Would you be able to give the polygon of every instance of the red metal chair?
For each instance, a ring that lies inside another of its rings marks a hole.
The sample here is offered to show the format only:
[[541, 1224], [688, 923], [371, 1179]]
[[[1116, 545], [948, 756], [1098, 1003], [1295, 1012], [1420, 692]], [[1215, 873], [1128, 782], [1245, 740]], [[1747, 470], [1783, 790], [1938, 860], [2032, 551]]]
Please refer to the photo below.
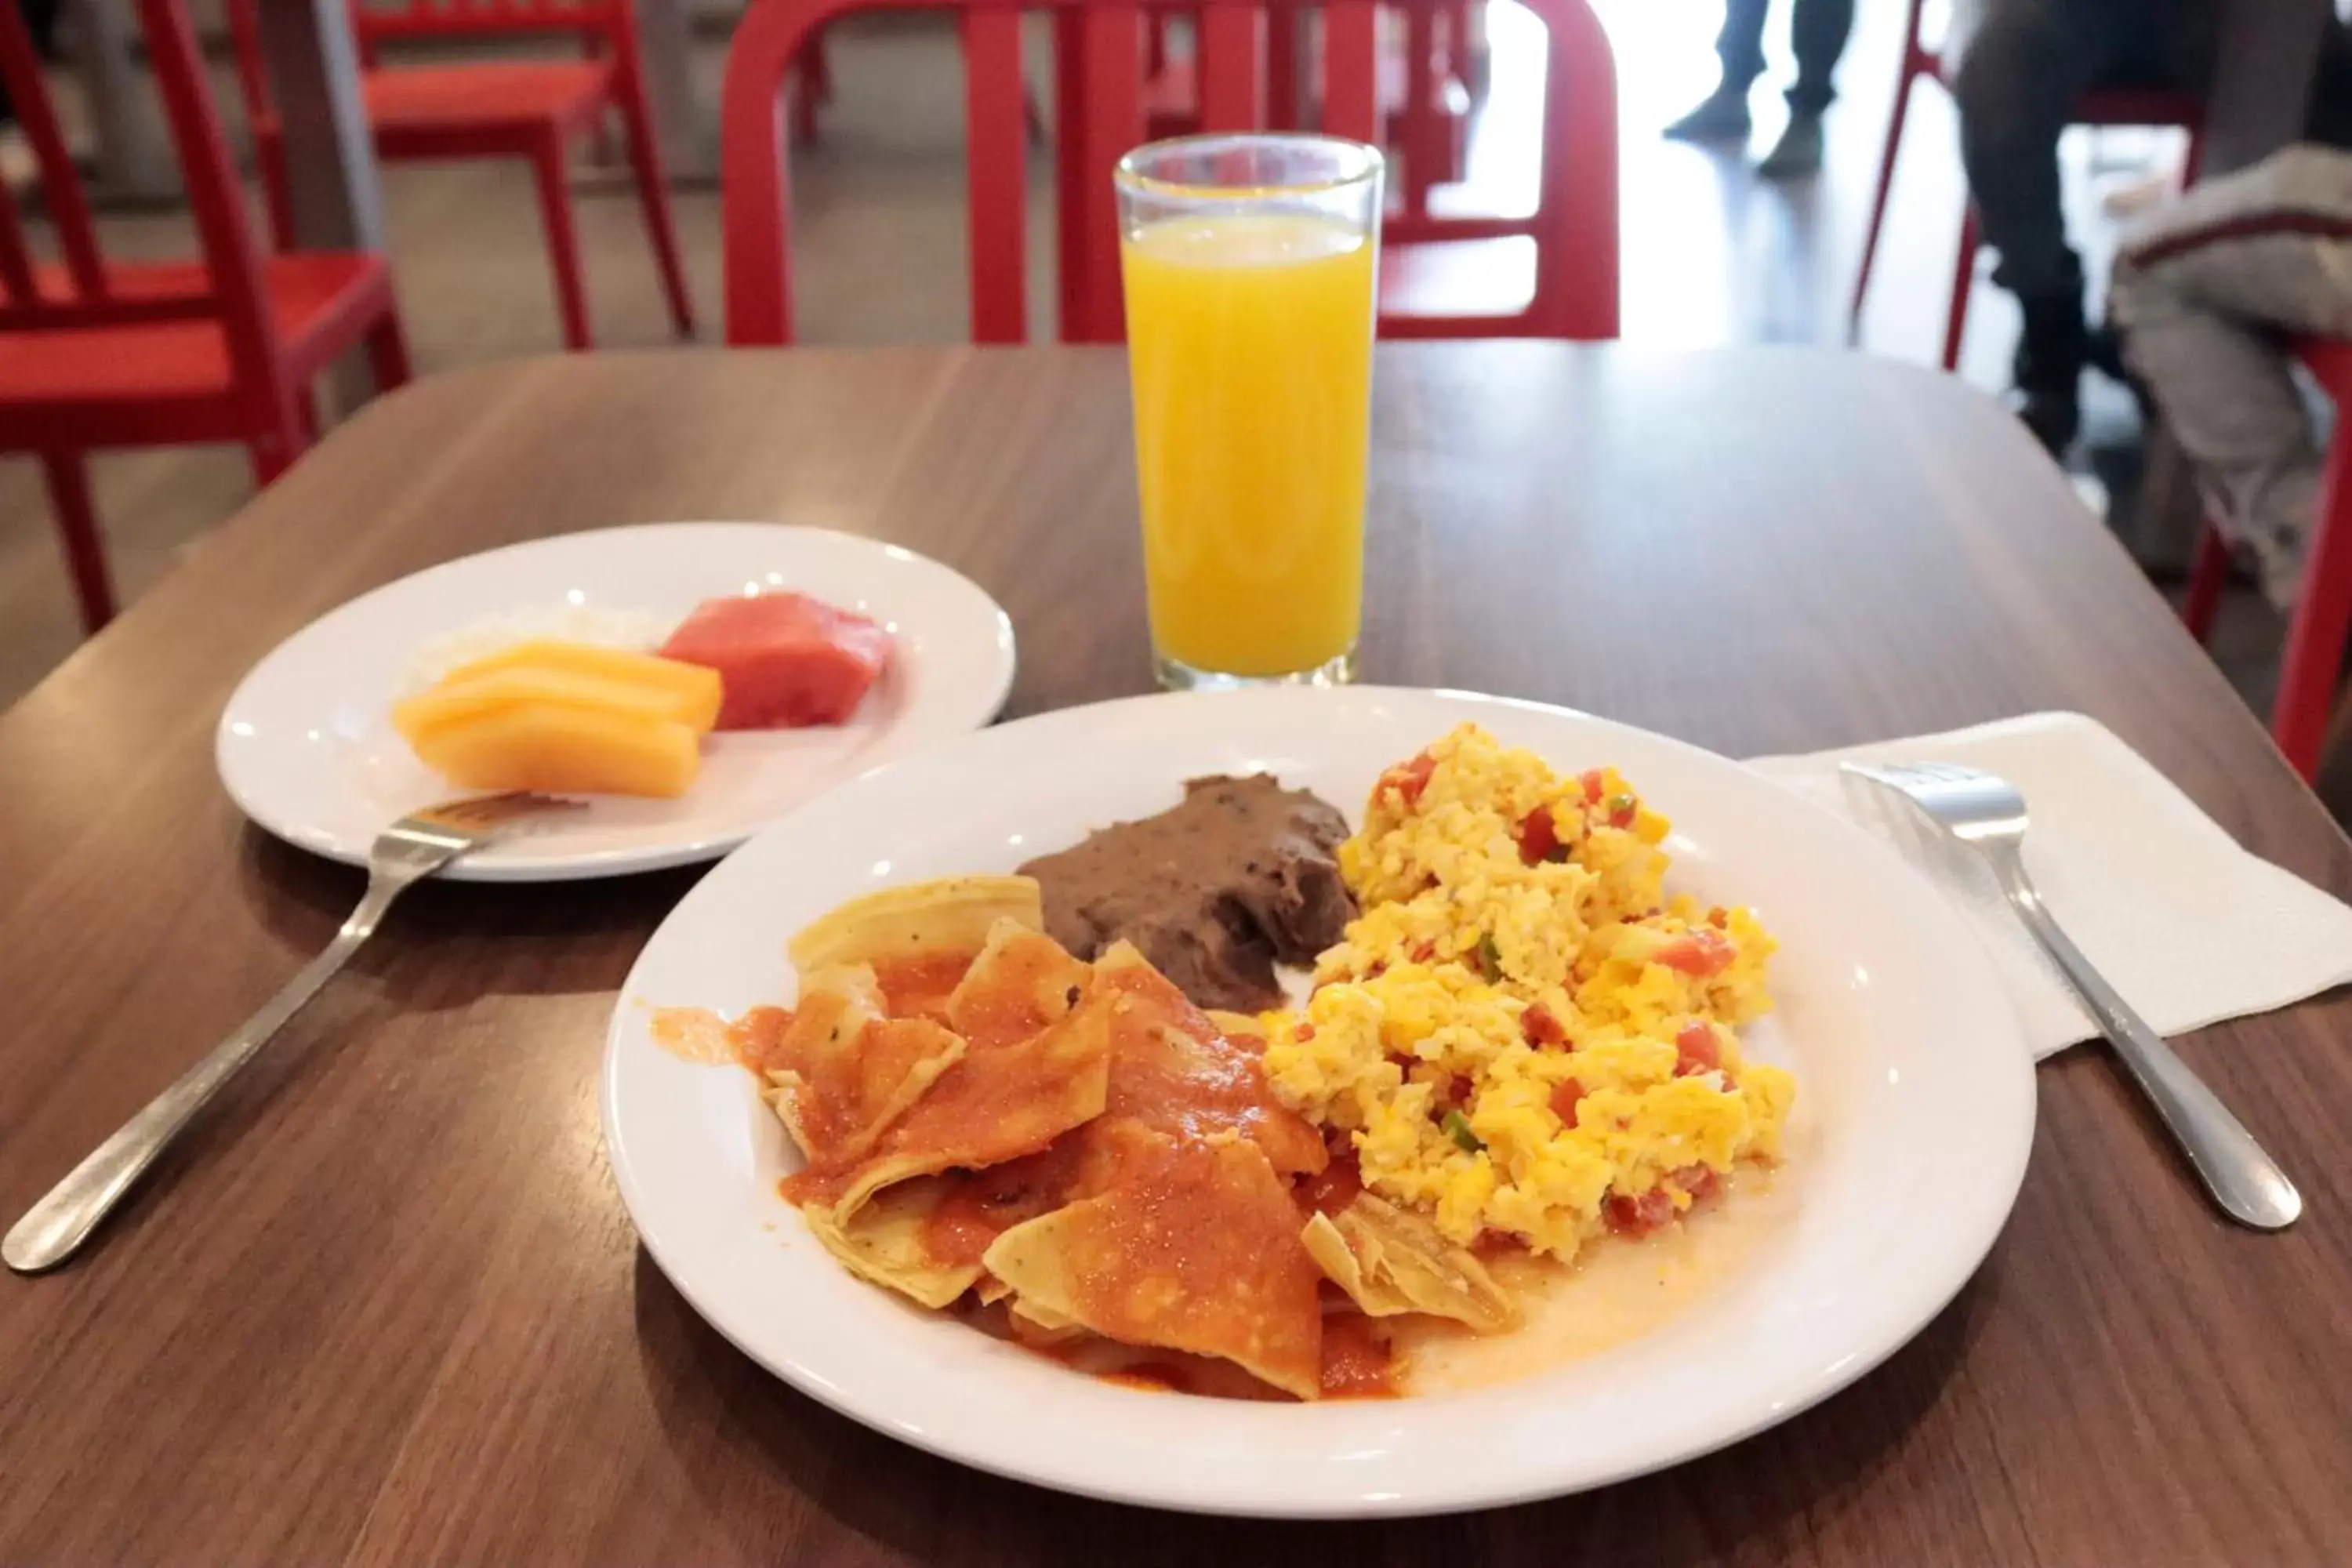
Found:
[[[1402, 206], [1407, 212], [1425, 212], [1431, 186], [1458, 182], [1465, 174], [1471, 104], [1469, 89], [1472, 0], [1451, 0], [1442, 7], [1410, 11], [1400, 48], [1383, 52], [1378, 79], [1386, 144], [1402, 153]], [[1171, 55], [1167, 47], [1167, 14], [1150, 15], [1144, 92], [1147, 135], [1155, 140], [1191, 134], [1200, 130], [1198, 59]], [[1265, 42], [1266, 128], [1296, 129], [1299, 99], [1299, 38], [1295, 27], [1269, 27]]]
[[[1111, 173], [1117, 159], [1144, 139], [1142, 7], [1105, 0], [753, 0], [734, 37], [721, 103], [727, 330], [730, 343], [772, 344], [790, 342], [788, 149], [780, 117], [782, 89], [793, 55], [820, 25], [856, 10], [950, 10], [959, 16], [964, 43], [973, 337], [983, 343], [1025, 341], [1025, 135], [1019, 24], [1024, 9], [1055, 14], [1062, 335], [1068, 342], [1118, 342], [1123, 333]], [[1525, 217], [1445, 217], [1393, 214], [1384, 227], [1382, 333], [1392, 336], [1513, 335], [1606, 340], [1618, 332], [1617, 156], [1613, 68], [1605, 37], [1585, 0], [1531, 0], [1549, 34], [1543, 163], [1537, 211]], [[1534, 249], [1533, 291], [1522, 309], [1472, 315], [1403, 315], [1390, 309], [1401, 254], [1504, 242]], [[1262, 124], [1261, 41], [1268, 14], [1288, 15], [1314, 0], [1233, 0], [1151, 7], [1198, 12], [1202, 126], [1214, 132]], [[1370, 142], [1378, 132], [1375, 0], [1332, 0], [1324, 10], [1323, 123], [1334, 133]], [[1407, 10], [1442, 13], [1449, 0], [1412, 0]]]
[[[2352, 407], [2352, 342], [2315, 339], [2300, 345], [2299, 355], [2338, 409], [2338, 422], [2327, 452], [2306, 549], [2302, 586], [2289, 618], [2272, 721], [2273, 738], [2290, 763], [2307, 783], [2315, 779], [2348, 635], [2352, 637], [2352, 426], [2345, 416]], [[2199, 643], [2206, 641], [2231, 572], [2231, 550], [2223, 534], [2209, 518], [2201, 532], [2182, 610], [2183, 622]]]
[[[1913, 87], [1924, 78], [1949, 87], [1940, 53], [1923, 43], [1923, 0], [1909, 0], [1907, 30], [1896, 95], [1883, 154], [1850, 309], [1849, 337], [1856, 341], [1890, 194]], [[2190, 135], [2182, 180], [2193, 184], [2202, 154], [2204, 102], [2193, 93], [2152, 89], [2103, 88], [2085, 94], [2077, 104], [2071, 122], [2089, 127], [2182, 129]], [[1965, 212], [1948, 315], [1942, 362], [1947, 370], [1957, 370], [1982, 238], [1973, 202]]]
[[405, 381], [410, 372], [387, 268], [378, 255], [312, 252], [264, 258], [253, 234], [191, 30], [178, 0], [138, 0], [151, 58], [179, 155], [204, 255], [200, 262], [115, 262], [102, 257], [89, 205], [47, 97], [32, 43], [16, 5], [0, 4], [0, 72], [34, 151], [59, 260], [37, 259], [13, 197], [0, 185], [0, 450], [39, 457], [86, 626], [94, 632], [114, 614], [113, 595], [83, 462], [85, 452], [104, 447], [239, 441], [249, 447], [257, 479], [265, 485], [292, 463], [312, 438], [309, 383], [347, 348], [364, 342], [380, 388]]
[[[589, 347], [591, 335], [566, 167], [567, 147], [573, 137], [593, 132], [615, 110], [624, 123], [634, 174], [676, 330], [690, 336], [693, 320], [643, 79], [636, 28], [629, 0], [368, 0], [352, 5], [353, 26], [364, 55], [363, 94], [378, 154], [388, 161], [523, 157], [532, 165], [551, 258], [565, 342], [574, 350]], [[281, 132], [268, 90], [252, 0], [228, 0], [238, 79], [252, 126], [274, 231], [282, 248], [289, 244]], [[586, 46], [583, 58], [472, 61], [379, 68], [373, 63], [380, 45], [399, 39], [510, 37], [533, 35], [573, 36]]]

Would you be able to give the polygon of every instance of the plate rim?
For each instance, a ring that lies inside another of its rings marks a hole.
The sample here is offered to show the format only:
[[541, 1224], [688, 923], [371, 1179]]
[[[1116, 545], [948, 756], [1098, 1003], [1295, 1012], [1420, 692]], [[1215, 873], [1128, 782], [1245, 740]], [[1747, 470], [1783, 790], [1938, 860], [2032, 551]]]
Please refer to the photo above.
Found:
[[[230, 757], [239, 740], [231, 728], [255, 683], [273, 663], [331, 621], [394, 591], [409, 591], [418, 580], [500, 557], [576, 541], [693, 529], [812, 537], [869, 548], [943, 574], [972, 593], [992, 616], [996, 677], [985, 710], [950, 741], [988, 727], [1003, 710], [1018, 676], [1018, 646], [1015, 629], [1005, 606], [970, 575], [931, 555], [889, 541], [815, 525], [747, 519], [675, 519], [577, 530], [514, 542], [435, 563], [342, 600], [281, 638], [247, 668], [225, 702], [213, 728], [215, 778], [247, 822], [284, 844], [341, 864], [365, 868], [367, 850], [310, 826], [288, 823], [262, 810], [239, 783]], [[464, 857], [438, 874], [439, 880], [490, 884], [535, 884], [602, 879], [667, 869], [718, 859], [782, 817], [656, 847], [627, 847], [478, 860]], [[837, 782], [822, 794], [907, 759], [903, 755], [882, 760]], [[803, 801], [787, 809], [787, 816], [813, 802]]]
[[[2036, 1064], [2010, 1000], [1979, 940], [1919, 873], [1896, 852], [1834, 813], [1760, 774], [1748, 775], [1851, 845], [1856, 852], [1914, 885], [1927, 920], [1959, 941], [1945, 945], [1943, 961], [1974, 973], [1963, 980], [1987, 995], [2017, 1047], [2004, 1068], [1988, 1052], [2013, 1105], [1997, 1153], [2006, 1166], [1978, 1217], [1980, 1233], [1945, 1255], [1945, 1268], [1917, 1299], [1910, 1325], [1811, 1378], [1794, 1399], [1662, 1456], [1648, 1455], [1580, 1474], [1573, 1480], [1454, 1484], [1442, 1491], [1340, 1499], [1222, 1500], [1184, 1488], [1179, 1469], [1139, 1485], [1095, 1482], [1026, 1468], [941, 1438], [913, 1420], [862, 1407], [821, 1376], [796, 1364], [779, 1364], [740, 1338], [682, 1274], [665, 1244], [639, 1223], [642, 1176], [625, 1153], [616, 1129], [621, 1055], [638, 983], [662, 937], [711, 883], [690, 889], [649, 936], [615, 994], [599, 1068], [599, 1128], [622, 1204], [647, 1255], [698, 1316], [761, 1372], [872, 1431], [970, 1468], [1055, 1492], [1213, 1517], [1308, 1520], [1406, 1518], [1467, 1512], [1574, 1495], [1680, 1466], [1784, 1424], [1866, 1376], [1918, 1337], [1973, 1280], [2008, 1225], [2030, 1165], [2038, 1115]], [[1664, 733], [1561, 705], [1454, 688], [1357, 685], [1317, 695], [1429, 698], [1598, 723], [1745, 772], [1738, 761]], [[969, 746], [1027, 726], [1147, 703], [1231, 701], [1266, 694], [1260, 689], [1137, 695], [1047, 710], [942, 743]], [[838, 788], [866, 787], [889, 770], [940, 763], [932, 748], [869, 771]], [[813, 801], [761, 828], [747, 843], [792, 832], [796, 816], [822, 803]], [[1475, 1390], [1424, 1396], [1446, 1400], [1478, 1397]]]

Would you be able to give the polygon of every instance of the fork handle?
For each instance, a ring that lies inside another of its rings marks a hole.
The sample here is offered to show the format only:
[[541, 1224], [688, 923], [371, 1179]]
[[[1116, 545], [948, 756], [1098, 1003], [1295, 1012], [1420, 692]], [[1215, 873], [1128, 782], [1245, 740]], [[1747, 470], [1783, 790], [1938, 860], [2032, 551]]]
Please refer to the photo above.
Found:
[[56, 1267], [74, 1255], [139, 1177], [165, 1150], [207, 1101], [338, 973], [372, 934], [390, 903], [415, 879], [373, 875], [366, 893], [331, 942], [253, 1016], [96, 1149], [26, 1214], [0, 1242], [0, 1258], [17, 1273], [35, 1273]]
[[2277, 1164], [2204, 1082], [2109, 984], [2049, 913], [2017, 855], [1993, 857], [2006, 894], [2027, 927], [2061, 969], [2185, 1153], [2207, 1190], [2231, 1217], [2256, 1229], [2277, 1230], [2293, 1224], [2303, 1209], [2299, 1193]]

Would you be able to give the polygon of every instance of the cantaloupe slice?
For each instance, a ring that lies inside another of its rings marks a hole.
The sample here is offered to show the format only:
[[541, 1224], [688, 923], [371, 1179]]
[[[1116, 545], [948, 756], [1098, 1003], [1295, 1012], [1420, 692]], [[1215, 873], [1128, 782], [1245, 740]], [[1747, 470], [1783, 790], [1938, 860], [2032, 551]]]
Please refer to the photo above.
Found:
[[523, 700], [425, 730], [412, 743], [424, 762], [461, 787], [488, 790], [527, 789], [556, 794], [602, 793], [673, 798], [689, 787], [699, 771], [698, 734], [688, 724], [554, 702]]
[[477, 718], [501, 708], [525, 702], [544, 702], [588, 709], [650, 721], [683, 723], [698, 734], [709, 731], [721, 702], [721, 681], [715, 672], [690, 666], [679, 666], [708, 681], [681, 681], [669, 679], [621, 679], [584, 672], [567, 662], [506, 665], [467, 676], [453, 675], [426, 691], [394, 704], [394, 724], [413, 745], [436, 728]]
[[723, 698], [723, 683], [717, 671], [688, 662], [635, 651], [544, 638], [523, 641], [446, 672], [436, 689], [503, 671], [521, 669], [563, 672], [582, 678], [638, 685], [673, 694], [678, 704], [677, 719], [702, 732], [713, 727]]

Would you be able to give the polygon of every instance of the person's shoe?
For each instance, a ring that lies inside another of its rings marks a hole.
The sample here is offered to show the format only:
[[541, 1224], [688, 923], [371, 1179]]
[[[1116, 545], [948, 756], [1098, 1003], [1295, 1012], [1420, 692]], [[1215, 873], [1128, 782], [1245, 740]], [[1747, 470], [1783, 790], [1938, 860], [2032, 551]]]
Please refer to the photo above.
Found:
[[2090, 361], [2090, 335], [2084, 318], [2079, 289], [2042, 297], [2021, 299], [2024, 328], [2013, 363], [2012, 407], [2032, 433], [2053, 457], [2063, 458], [2080, 430], [2080, 376]]
[[1736, 91], [1727, 87], [1719, 87], [1685, 115], [1667, 126], [1663, 133], [1666, 139], [1702, 143], [1744, 141], [1752, 129], [1746, 91]]
[[1800, 178], [1818, 173], [1823, 158], [1823, 128], [1820, 114], [1793, 111], [1783, 132], [1769, 153], [1757, 165], [1757, 174], [1765, 179]]

